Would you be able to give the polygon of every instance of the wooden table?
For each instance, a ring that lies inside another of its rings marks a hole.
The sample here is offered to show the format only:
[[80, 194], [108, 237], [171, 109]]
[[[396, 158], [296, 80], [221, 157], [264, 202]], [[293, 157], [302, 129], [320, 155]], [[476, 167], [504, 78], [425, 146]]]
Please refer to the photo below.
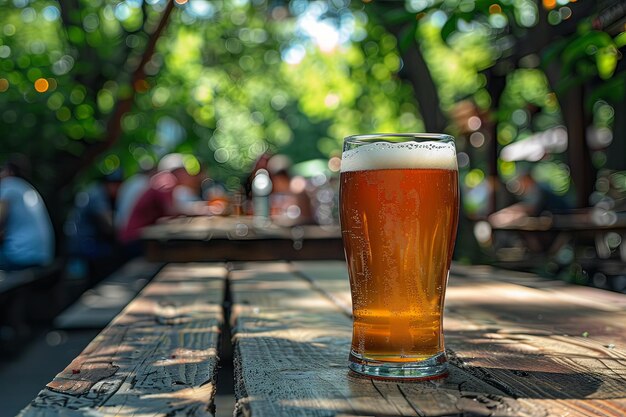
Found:
[[[531, 217], [526, 216], [514, 219], [505, 223], [490, 223], [494, 233], [505, 232], [518, 234], [523, 238], [526, 250], [535, 261], [545, 263], [547, 257], [554, 257], [564, 246], [569, 245], [574, 249], [575, 261], [580, 262], [593, 269], [599, 265], [604, 266], [609, 258], [616, 258], [618, 262], [608, 263], [610, 272], [616, 275], [626, 273], [626, 212], [616, 212], [597, 208], [572, 210], [567, 214], [554, 214]], [[584, 248], [592, 248], [592, 252], [581, 259], [580, 254]], [[610, 245], [607, 238], [614, 234], [613, 240], [617, 239], [615, 246]]]
[[270, 223], [262, 226], [257, 225], [252, 216], [210, 217], [181, 217], [170, 219], [146, 228], [141, 236], [146, 248], [146, 257], [153, 261], [179, 262], [202, 261], [254, 261], [283, 259], [290, 260], [315, 259], [344, 259], [344, 255], [339, 226], [320, 226], [316, 225], [284, 226]]
[[477, 266], [454, 266], [447, 295], [445, 322], [446, 344], [450, 360], [450, 375], [444, 381], [401, 383], [377, 381], [351, 374], [346, 367], [351, 334], [350, 297], [344, 262], [337, 261], [268, 262], [173, 264], [167, 265], [131, 304], [62, 372], [22, 411], [21, 416], [210, 416], [214, 413], [215, 371], [218, 361], [218, 333], [225, 316], [221, 306], [226, 291], [229, 322], [234, 344], [236, 404], [232, 404], [236, 416], [562, 416], [574, 417], [601, 416], [621, 417], [626, 415], [626, 296], [591, 288], [574, 286], [558, 281], [547, 281], [536, 276]]

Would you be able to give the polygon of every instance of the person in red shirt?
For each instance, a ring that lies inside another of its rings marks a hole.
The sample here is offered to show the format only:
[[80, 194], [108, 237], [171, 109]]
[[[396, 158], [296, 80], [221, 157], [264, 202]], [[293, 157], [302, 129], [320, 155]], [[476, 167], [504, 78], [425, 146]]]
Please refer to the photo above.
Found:
[[120, 232], [119, 239], [123, 244], [131, 244], [138, 241], [144, 227], [155, 224], [159, 218], [181, 215], [210, 215], [210, 211], [205, 202], [200, 199], [199, 194], [201, 175], [191, 175], [185, 167], [183, 154], [170, 154], [163, 157], [159, 164], [157, 173], [151, 177], [149, 186], [138, 199], [131, 211], [127, 223]]

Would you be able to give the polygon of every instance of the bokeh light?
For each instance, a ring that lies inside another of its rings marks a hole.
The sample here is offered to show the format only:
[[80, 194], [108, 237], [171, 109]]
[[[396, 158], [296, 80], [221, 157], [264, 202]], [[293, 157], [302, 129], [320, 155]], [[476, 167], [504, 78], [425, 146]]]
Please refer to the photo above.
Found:
[[50, 85], [48, 81], [44, 78], [40, 78], [35, 81], [34, 86], [36, 91], [40, 93], [44, 93], [44, 92], [48, 91]]
[[546, 10], [551, 10], [555, 8], [556, 6], [556, 0], [542, 0], [543, 6]]
[[[232, 191], [246, 187], [254, 163], [265, 153], [290, 155], [295, 165], [316, 160], [323, 172], [296, 178], [292, 185], [315, 201], [315, 220], [328, 225], [337, 220], [337, 178], [340, 170], [342, 138], [355, 133], [385, 131], [447, 131], [457, 137], [458, 162], [465, 214], [482, 222], [495, 209], [522, 196], [521, 176], [528, 172], [545, 189], [568, 203], [578, 198], [583, 169], [591, 187], [576, 203], [579, 207], [622, 203], [626, 190], [625, 169], [619, 157], [623, 154], [623, 93], [625, 86], [623, 49], [626, 44], [626, 28], [623, 23], [603, 24], [603, 2], [576, 4], [568, 0], [463, 1], [413, 0], [369, 4], [364, 0], [277, 1], [257, 0], [156, 0], [80, 1], [80, 13], [67, 13], [55, 1], [11, 0], [0, 3], [0, 138], [9, 151], [20, 151], [27, 139], [41, 170], [38, 180], [53, 190], [61, 188], [53, 174], [67, 169], [76, 185], [88, 180], [92, 172], [119, 165], [128, 174], [153, 167], [162, 155], [173, 151], [194, 156], [189, 169], [206, 169], [211, 180]], [[95, 170], [60, 165], [58, 155], [71, 155], [76, 161], [103, 143], [109, 146]], [[583, 122], [575, 127], [577, 135], [554, 136], [555, 128], [572, 133], [571, 118], [565, 113], [580, 104]], [[175, 7], [159, 36], [155, 31], [172, 2]], [[576, 150], [590, 160], [580, 166], [570, 167]], [[420, 53], [425, 66], [418, 68], [407, 51]], [[565, 96], [580, 89], [585, 97], [572, 101]], [[538, 27], [545, 29], [546, 38], [534, 43]], [[487, 233], [477, 233], [476, 240], [490, 244]], [[383, 16], [374, 12], [380, 6], [392, 12]], [[609, 246], [617, 245], [614, 235]]]
[[329, 159], [328, 164], [328, 168], [333, 172], [339, 172], [341, 167], [341, 160], [338, 156], [334, 156]]
[[502, 9], [500, 5], [498, 4], [493, 4], [489, 6], [489, 13], [492, 14], [497, 14], [502, 13]]

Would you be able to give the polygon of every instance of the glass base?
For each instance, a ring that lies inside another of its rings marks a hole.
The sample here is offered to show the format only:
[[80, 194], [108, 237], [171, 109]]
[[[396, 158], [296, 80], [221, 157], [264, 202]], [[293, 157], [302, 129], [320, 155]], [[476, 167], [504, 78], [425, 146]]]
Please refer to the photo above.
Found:
[[388, 362], [364, 358], [351, 351], [349, 359], [349, 368], [353, 371], [357, 373], [378, 379], [405, 380], [423, 380], [441, 378], [445, 377], [448, 373], [447, 359], [445, 351], [420, 361], [404, 362]]

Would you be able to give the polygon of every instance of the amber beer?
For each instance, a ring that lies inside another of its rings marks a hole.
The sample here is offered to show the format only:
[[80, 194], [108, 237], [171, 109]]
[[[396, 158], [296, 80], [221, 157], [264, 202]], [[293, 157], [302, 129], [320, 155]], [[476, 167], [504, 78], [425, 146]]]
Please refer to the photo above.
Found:
[[342, 232], [350, 280], [353, 305], [353, 335], [349, 366], [357, 372], [380, 377], [416, 378], [435, 377], [446, 373], [442, 320], [445, 289], [455, 241], [459, 207], [458, 174], [453, 138], [443, 135], [401, 135], [347, 137], [345, 142], [340, 183], [340, 203]]

